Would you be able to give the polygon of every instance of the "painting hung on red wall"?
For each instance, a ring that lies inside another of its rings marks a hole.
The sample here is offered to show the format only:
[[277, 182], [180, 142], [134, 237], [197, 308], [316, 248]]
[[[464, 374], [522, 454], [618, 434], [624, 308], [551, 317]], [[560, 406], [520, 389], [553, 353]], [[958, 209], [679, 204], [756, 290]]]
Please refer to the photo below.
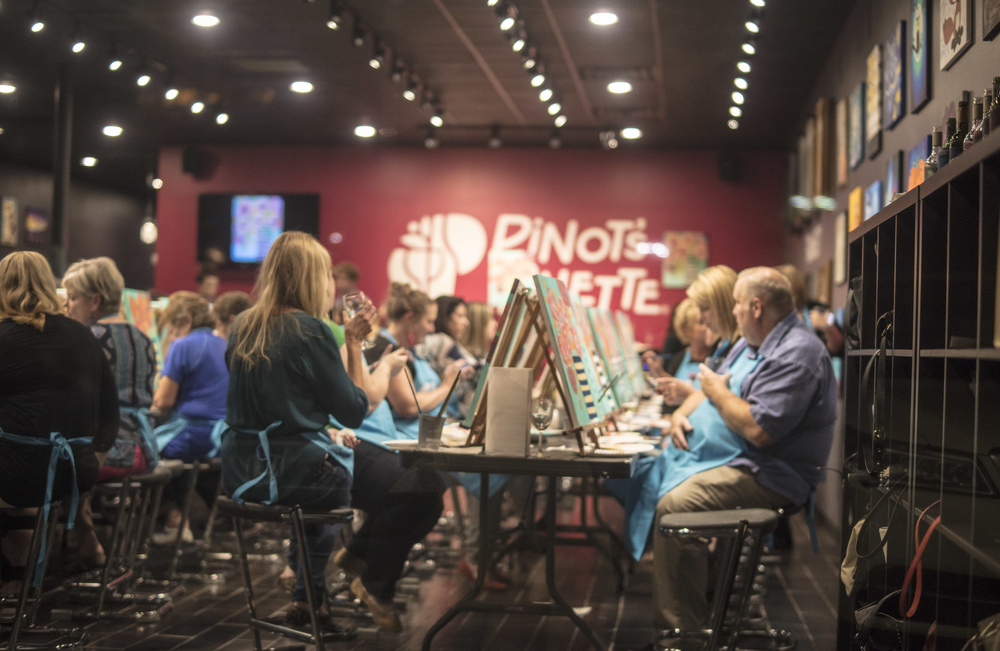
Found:
[[536, 275], [534, 281], [540, 306], [552, 345], [556, 369], [561, 383], [566, 390], [569, 403], [567, 408], [573, 427], [585, 426], [601, 420], [614, 409], [611, 396], [606, 393], [601, 397], [599, 375], [593, 364], [591, 353], [586, 347], [582, 331], [582, 324], [578, 324], [570, 295], [566, 287], [561, 281], [548, 276]]
[[663, 243], [666, 248], [666, 255], [662, 263], [662, 285], [666, 288], [687, 288], [694, 281], [698, 274], [707, 269], [709, 248], [707, 233], [693, 231], [666, 231], [663, 236]]
[[937, 20], [940, 49], [940, 70], [948, 70], [971, 45], [971, 0], [939, 0]]
[[982, 0], [983, 6], [982, 15], [983, 23], [982, 32], [984, 40], [991, 40], [995, 38], [1000, 31], [1000, 0]]
[[18, 203], [15, 198], [5, 197], [0, 202], [0, 246], [11, 247], [17, 247], [19, 230], [18, 225]]

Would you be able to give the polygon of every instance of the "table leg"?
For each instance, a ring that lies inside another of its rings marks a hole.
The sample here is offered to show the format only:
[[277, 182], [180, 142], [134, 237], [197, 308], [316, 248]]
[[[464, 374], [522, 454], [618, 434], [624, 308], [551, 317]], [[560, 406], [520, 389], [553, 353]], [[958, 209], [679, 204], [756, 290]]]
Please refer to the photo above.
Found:
[[423, 651], [430, 651], [431, 643], [436, 634], [461, 612], [467, 610], [466, 605], [474, 600], [482, 590], [489, 565], [489, 536], [485, 535], [488, 525], [489, 473], [481, 473], [481, 483], [479, 533], [479, 561], [476, 581], [472, 589], [430, 628], [425, 635], [422, 645]]
[[598, 524], [595, 528], [602, 528], [608, 533], [613, 545], [613, 533], [600, 519], [597, 515], [599, 508], [597, 497], [598, 488], [596, 479], [584, 477], [581, 483], [582, 488], [581, 509], [581, 528], [586, 538], [601, 554], [607, 558], [611, 565], [616, 578], [616, 585], [619, 593], [624, 592], [624, 574], [622, 570], [620, 558], [614, 553], [613, 549], [606, 548], [593, 534], [591, 526], [589, 525], [587, 511], [588, 505], [589, 487], [593, 481], [593, 496], [591, 502]]
[[556, 530], [557, 494], [557, 477], [551, 476], [549, 480], [549, 494], [546, 506], [547, 543], [546, 548], [546, 581], [549, 593], [554, 602], [565, 609], [565, 613], [584, 634], [598, 651], [606, 651], [605, 647], [596, 636], [591, 628], [568, 604], [558, 591], [555, 582], [555, 547], [557, 534]]

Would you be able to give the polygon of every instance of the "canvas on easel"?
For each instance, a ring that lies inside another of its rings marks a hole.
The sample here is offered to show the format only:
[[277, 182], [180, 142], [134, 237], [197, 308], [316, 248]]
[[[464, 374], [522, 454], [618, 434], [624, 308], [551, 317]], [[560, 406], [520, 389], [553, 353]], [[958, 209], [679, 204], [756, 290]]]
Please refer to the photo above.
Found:
[[587, 313], [594, 333], [598, 351], [610, 375], [611, 391], [619, 407], [624, 408], [631, 406], [635, 398], [634, 388], [628, 376], [628, 371], [610, 320], [610, 311], [593, 308], [588, 308]]
[[135, 326], [153, 342], [157, 357], [157, 368], [162, 369], [164, 364], [163, 351], [158, 330], [152, 312], [151, 296], [149, 292], [127, 288], [123, 290], [120, 316], [129, 323]]
[[610, 367], [606, 365], [598, 350], [597, 338], [587, 315], [587, 309], [582, 303], [582, 299], [574, 294], [571, 298], [575, 318], [580, 330], [585, 351], [589, 352], [592, 364], [598, 376], [598, 383], [597, 400], [604, 403], [604, 413], [611, 413], [620, 408], [611, 390], [611, 384], [615, 376]]
[[636, 342], [631, 322], [627, 315], [621, 311], [616, 311], [615, 316], [616, 324], [627, 368], [629, 369], [630, 377], [637, 394], [642, 395], [646, 390], [641, 361], [638, 354]]

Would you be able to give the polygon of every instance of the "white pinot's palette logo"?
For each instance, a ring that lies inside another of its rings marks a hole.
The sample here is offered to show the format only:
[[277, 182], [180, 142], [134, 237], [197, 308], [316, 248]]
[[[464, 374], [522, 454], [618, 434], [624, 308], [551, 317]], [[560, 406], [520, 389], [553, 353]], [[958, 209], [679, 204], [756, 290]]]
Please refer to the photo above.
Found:
[[[644, 316], [669, 314], [669, 306], [660, 304], [659, 281], [646, 267], [620, 266], [611, 274], [597, 274], [583, 267], [603, 263], [642, 262], [649, 256], [640, 250], [640, 244], [648, 242], [646, 218], [606, 220], [603, 227], [594, 226], [581, 230], [577, 220], [568, 220], [562, 228], [556, 223], [519, 214], [502, 214], [498, 216], [489, 252], [488, 282], [490, 302], [502, 307], [515, 277], [531, 287], [531, 274], [540, 273], [556, 277], [565, 283], [572, 294], [579, 295], [584, 305], [623, 310]], [[394, 249], [389, 259], [388, 274], [391, 281], [406, 282], [422, 289], [432, 296], [454, 293], [457, 277], [474, 271], [486, 256], [487, 244], [486, 231], [478, 220], [466, 214], [453, 213], [423, 218], [408, 224], [408, 232], [399, 239], [403, 247]]]

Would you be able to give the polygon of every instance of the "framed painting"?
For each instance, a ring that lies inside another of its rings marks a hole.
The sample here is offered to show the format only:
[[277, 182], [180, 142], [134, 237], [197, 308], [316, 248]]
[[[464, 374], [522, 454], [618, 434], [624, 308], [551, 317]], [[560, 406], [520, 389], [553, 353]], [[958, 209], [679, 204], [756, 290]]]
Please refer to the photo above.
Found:
[[849, 164], [851, 169], [856, 169], [864, 159], [865, 135], [866, 122], [865, 117], [865, 82], [861, 81], [849, 97]]
[[971, 0], [938, 0], [937, 35], [940, 46], [940, 59], [939, 64], [940, 70], [948, 70], [972, 44], [971, 24], [972, 20], [972, 11]]
[[907, 166], [904, 175], [906, 179], [906, 191], [912, 190], [923, 182], [924, 178], [924, 168], [926, 159], [930, 156], [931, 150], [931, 135], [926, 135], [907, 153]]
[[30, 248], [38, 250], [47, 247], [50, 241], [50, 221], [47, 209], [35, 207], [26, 207], [24, 211], [23, 223], [24, 245]]
[[19, 240], [18, 204], [17, 199], [9, 197], [3, 197], [0, 201], [0, 246], [15, 248], [18, 246]]
[[910, 80], [910, 97], [911, 111], [915, 113], [921, 109], [930, 99], [929, 74], [930, 63], [929, 56], [928, 0], [912, 0], [909, 36]]
[[995, 38], [1000, 31], [1000, 0], [982, 0], [982, 36], [983, 40], [991, 40]]
[[846, 186], [848, 179], [849, 160], [848, 157], [848, 133], [849, 115], [848, 98], [841, 98], [836, 104], [835, 128], [836, 134], [835, 138], [836, 146], [836, 187], [840, 188]]
[[891, 130], [905, 114], [905, 62], [906, 25], [905, 21], [900, 21], [885, 44], [884, 53], [885, 59], [883, 67], [883, 87], [884, 127]]
[[564, 283], [548, 276], [535, 275], [534, 280], [541, 312], [543, 316], [552, 349], [556, 374], [566, 393], [567, 411], [573, 428], [580, 428], [600, 421], [608, 414], [601, 406], [607, 403], [599, 399], [599, 377], [593, 363], [591, 352], [585, 348], [581, 327], [577, 322], [571, 297]]
[[668, 251], [667, 257], [663, 259], [661, 267], [661, 282], [663, 287], [679, 289], [689, 287], [699, 273], [707, 269], [709, 252], [708, 237], [706, 233], [694, 231], [668, 231], [663, 233], [663, 242]]
[[864, 195], [861, 187], [857, 187], [849, 193], [848, 209], [849, 231], [852, 231], [862, 224], [863, 218]]
[[864, 220], [868, 220], [882, 209], [884, 196], [883, 183], [881, 180], [877, 180], [866, 188], [864, 195]]
[[865, 107], [866, 111], [866, 153], [869, 158], [874, 158], [881, 150], [882, 89], [882, 58], [881, 45], [877, 44], [867, 58], [866, 65], [867, 72], [866, 81]]
[[814, 177], [816, 121], [814, 117], [809, 117], [806, 122], [804, 133], [798, 139], [798, 187], [797, 194], [811, 200], [815, 194]]
[[834, 224], [835, 235], [833, 265], [833, 282], [838, 285], [843, 284], [846, 280], [846, 266], [847, 236], [847, 214], [843, 212], [836, 216]]
[[895, 195], [901, 191], [902, 183], [902, 173], [903, 151], [897, 151], [889, 156], [887, 164], [887, 176], [883, 206], [890, 204], [894, 199]]
[[829, 196], [833, 194], [830, 181], [832, 176], [831, 169], [833, 135], [833, 118], [831, 102], [828, 98], [820, 98], [817, 102], [815, 110], [815, 136], [813, 172], [814, 176], [813, 185], [814, 196]]

